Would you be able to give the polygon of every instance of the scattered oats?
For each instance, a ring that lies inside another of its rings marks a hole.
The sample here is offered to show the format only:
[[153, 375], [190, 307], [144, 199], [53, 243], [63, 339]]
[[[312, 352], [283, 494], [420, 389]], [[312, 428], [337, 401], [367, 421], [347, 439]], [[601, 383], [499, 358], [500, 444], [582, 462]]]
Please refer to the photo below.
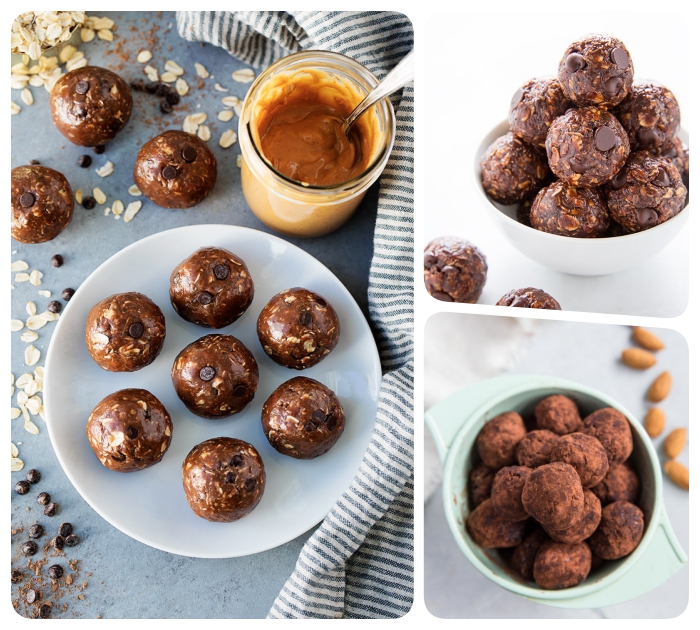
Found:
[[18, 418], [21, 414], [21, 413], [20, 409], [15, 407], [11, 407], [11, 419], [13, 420]]
[[11, 89], [22, 90], [27, 87], [29, 81], [29, 77], [25, 75], [15, 75], [13, 74], [11, 78]]
[[22, 62], [18, 62], [20, 63], [17, 63], [11, 67], [11, 72], [15, 74], [23, 74], [25, 75], [29, 73], [27, 66]]
[[201, 125], [197, 130], [197, 134], [200, 139], [204, 141], [208, 141], [211, 137], [211, 133], [209, 127], [206, 125]]
[[226, 92], [230, 91], [226, 88], [222, 86], [217, 82], [215, 85], [215, 90], [218, 91], [222, 92]]
[[175, 87], [177, 92], [181, 97], [187, 94], [189, 90], [189, 86], [185, 80], [179, 77], [178, 77], [176, 81]]
[[236, 158], [236, 166], [239, 168], [243, 167], [242, 166], [242, 156], [240, 153]]
[[50, 298], [51, 296], [51, 292], [47, 290], [39, 290], [38, 293], [41, 296], [46, 298]]
[[142, 192], [140, 190], [137, 185], [133, 184], [133, 185], [129, 187], [128, 191], [130, 195], [135, 196], [142, 196]]
[[65, 63], [71, 59], [73, 55], [77, 50], [74, 46], [68, 45], [63, 48], [59, 54], [59, 59], [61, 63]]
[[108, 206], [104, 208], [104, 216], [109, 216], [107, 215], [111, 214], [111, 208]]
[[[17, 447], [14, 443], [15, 442], [11, 442], [11, 458], [17, 458], [19, 454], [19, 451]], [[19, 410], [17, 410], [18, 412], [19, 414]]]
[[240, 99], [238, 97], [234, 96], [226, 96], [221, 99], [224, 106], [229, 107], [227, 108], [232, 108], [239, 103], [240, 103]]
[[227, 129], [222, 135], [219, 141], [219, 145], [223, 148], [228, 148], [235, 144], [237, 140], [237, 135], [235, 131], [231, 129]]
[[36, 330], [40, 329], [46, 325], [47, 320], [39, 314], [31, 316], [27, 319], [26, 326], [31, 330]]
[[77, 57], [68, 61], [66, 64], [66, 71], [69, 72], [73, 70], [85, 67], [88, 65], [88, 60], [83, 56], [81, 57]]
[[124, 222], [130, 222], [140, 210], [142, 205], [142, 201], [135, 201], [128, 204], [124, 216]]
[[26, 261], [20, 260], [12, 262], [11, 267], [11, 271], [15, 272], [24, 271], [28, 269], [29, 269], [29, 265]]
[[36, 380], [43, 382], [44, 374], [44, 367], [42, 366], [37, 366], [34, 371], [34, 375]]
[[111, 30], [104, 28], [97, 31], [97, 36], [101, 39], [110, 42], [114, 41], [113, 40], [113, 34]]
[[171, 73], [177, 76], [184, 74], [184, 69], [176, 62], [172, 60], [167, 60], [165, 63], [164, 68], [166, 71]]
[[28, 381], [24, 388], [25, 393], [29, 396], [33, 397], [39, 391], [39, 387], [37, 382], [33, 378], [29, 381]]
[[41, 354], [39, 350], [32, 344], [26, 347], [24, 352], [25, 364], [29, 366], [33, 366], [40, 360]]
[[93, 196], [97, 202], [97, 203], [101, 205], [105, 203], [107, 199], [107, 197], [101, 190], [101, 189], [96, 187], [97, 188], [93, 188]]
[[37, 317], [43, 318], [46, 322], [55, 321], [59, 319], [59, 314], [50, 312], [51, 311], [45, 311], [43, 312], [38, 314]]
[[196, 134], [197, 130], [199, 126], [198, 124], [193, 122], [190, 116], [186, 116], [183, 125], [183, 131], [188, 132], [186, 133]]
[[26, 406], [29, 412], [33, 415], [37, 415], [41, 409], [43, 405], [41, 399], [36, 396], [33, 396], [27, 401]]
[[238, 103], [233, 106], [234, 111], [240, 118], [242, 114], [242, 109], [243, 105], [241, 101], [238, 102]]
[[66, 60], [66, 64], [76, 63], [82, 59], [86, 57], [85, 56], [84, 52], [74, 49], [72, 53]]
[[35, 269], [31, 271], [29, 278], [29, 282], [34, 286], [41, 286], [41, 278], [43, 278], [43, 273]]
[[207, 119], [207, 114], [203, 112], [198, 113], [190, 115], [190, 117], [194, 123], [199, 125], [204, 123]]
[[20, 407], [20, 408], [24, 407], [28, 399], [28, 395], [23, 391], [19, 391], [17, 395], [17, 402]]
[[83, 193], [81, 189], [77, 189], [75, 193], [75, 199], [78, 204], [82, 204], [83, 197]]
[[159, 81], [159, 75], [157, 69], [150, 65], [146, 65], [144, 68], [144, 71], [150, 81], [155, 82]]
[[14, 115], [18, 114], [21, 112], [21, 108], [18, 104], [13, 101], [11, 101], [11, 114]]
[[26, 431], [35, 435], [39, 434], [39, 430], [37, 426], [29, 419], [25, 419], [24, 427]]
[[13, 332], [17, 332], [23, 329], [24, 328], [24, 324], [25, 323], [20, 320], [16, 319], [12, 319], [11, 322], [11, 331]]
[[94, 171], [101, 177], [107, 177], [114, 173], [114, 165], [111, 161], [107, 161], [103, 166]]
[[164, 72], [160, 77], [161, 82], [170, 83], [174, 82], [178, 79], [177, 75], [171, 72]]
[[95, 32], [93, 29], [87, 28], [82, 28], [81, 31], [81, 38], [82, 42], [87, 43], [91, 41], [95, 38]]
[[26, 272], [20, 272], [15, 275], [15, 277], [14, 281], [20, 283], [29, 281], [30, 277]]
[[37, 311], [36, 305], [33, 301], [29, 301], [26, 305], [26, 310], [29, 315], [35, 315]]
[[87, 19], [90, 21], [89, 24], [93, 29], [98, 30], [108, 30], [113, 28], [115, 23], [111, 18], [105, 17], [98, 17], [92, 16]]
[[194, 64], [196, 72], [196, 73], [200, 78], [205, 79], [209, 77], [210, 76], [208, 71], [205, 66], [200, 63], [196, 62]]
[[228, 122], [233, 118], [234, 114], [233, 110], [229, 109], [225, 109], [227, 110], [220, 111], [217, 116], [218, 120], [222, 121], [223, 122]]
[[22, 470], [24, 466], [24, 462], [21, 459], [13, 457], [11, 460], [11, 472], [16, 472]]
[[21, 98], [23, 102], [27, 105], [31, 105], [35, 102], [34, 101], [32, 93], [29, 89], [25, 87], [21, 92]]
[[152, 59], [152, 53], [148, 50], [143, 50], [138, 53], [137, 58], [137, 62], [142, 63], [146, 63]]
[[114, 215], [114, 217], [117, 221], [118, 220], [121, 218], [121, 215]]
[[112, 207], [112, 212], [116, 215], [121, 215], [124, 211], [124, 206], [123, 202], [117, 199], [113, 202]]
[[31, 77], [28, 84], [34, 87], [40, 87], [44, 86], [45, 79], [39, 76], [35, 75]]
[[27, 343], [31, 343], [35, 341], [39, 338], [39, 336], [36, 332], [29, 330], [24, 332], [23, 332], [20, 338], [23, 342]]
[[25, 387], [29, 382], [34, 380], [31, 373], [25, 373], [16, 378], [15, 384], [18, 388], [25, 389]]
[[255, 79], [255, 75], [253, 70], [249, 68], [244, 68], [233, 72], [232, 77], [234, 81], [241, 83], [251, 83]]

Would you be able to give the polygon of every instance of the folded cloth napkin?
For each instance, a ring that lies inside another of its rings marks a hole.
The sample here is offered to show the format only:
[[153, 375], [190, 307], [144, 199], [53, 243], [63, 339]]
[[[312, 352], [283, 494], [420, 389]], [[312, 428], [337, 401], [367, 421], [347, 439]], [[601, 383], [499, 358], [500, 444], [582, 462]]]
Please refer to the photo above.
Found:
[[[371, 442], [351, 486], [342, 495], [302, 550], [295, 569], [272, 606], [269, 618], [394, 618], [409, 612], [413, 597], [413, 89], [410, 85], [394, 100], [397, 128], [394, 150], [381, 177], [378, 207], [368, 293], [371, 319], [384, 371], [376, 420]], [[413, 46], [413, 28], [406, 15], [389, 12], [179, 12], [177, 22], [180, 35], [191, 41], [205, 41], [222, 47], [240, 59], [256, 67], [265, 67], [285, 55], [305, 49], [325, 49], [351, 56], [381, 79]]]

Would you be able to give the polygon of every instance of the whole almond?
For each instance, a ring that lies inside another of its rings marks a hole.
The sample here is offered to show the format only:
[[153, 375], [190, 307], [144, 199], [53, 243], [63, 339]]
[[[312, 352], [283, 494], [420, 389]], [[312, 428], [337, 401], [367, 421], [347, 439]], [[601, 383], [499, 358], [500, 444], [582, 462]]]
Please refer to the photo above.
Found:
[[635, 369], [647, 369], [655, 365], [656, 361], [655, 356], [646, 350], [638, 348], [630, 348], [622, 351], [622, 360], [625, 365]]
[[659, 375], [650, 386], [647, 395], [647, 399], [652, 402], [659, 402], [665, 399], [671, 390], [672, 380], [670, 373], [666, 371]]
[[657, 351], [663, 349], [665, 347], [662, 341], [654, 334], [648, 330], [640, 327], [633, 327], [633, 337], [634, 341], [647, 350]]
[[664, 463], [663, 467], [670, 479], [680, 487], [686, 490], [689, 490], [689, 472], [688, 468], [679, 462], [674, 460], [670, 460]]
[[683, 450], [685, 446], [687, 437], [687, 432], [685, 428], [676, 428], [669, 433], [664, 442], [664, 449], [667, 456], [671, 459], [675, 459]]
[[651, 407], [647, 413], [645, 419], [645, 428], [649, 436], [653, 438], [658, 436], [662, 433], [665, 426], [665, 422], [666, 420], [664, 411], [658, 407]]

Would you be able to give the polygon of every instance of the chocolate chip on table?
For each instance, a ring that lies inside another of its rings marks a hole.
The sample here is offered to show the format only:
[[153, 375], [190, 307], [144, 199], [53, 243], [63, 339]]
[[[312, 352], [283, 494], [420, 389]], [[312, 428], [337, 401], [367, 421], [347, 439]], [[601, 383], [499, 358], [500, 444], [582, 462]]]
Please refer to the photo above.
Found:
[[174, 166], [168, 165], [162, 170], [162, 174], [163, 178], [167, 180], [171, 180], [177, 177], [177, 170]]
[[79, 539], [77, 535], [73, 534], [71, 534], [65, 538], [64, 542], [66, 546], [71, 547], [75, 546], [79, 543]]
[[71, 288], [67, 288], [62, 291], [62, 297], [65, 301], [69, 301], [73, 296], [75, 292], [75, 290]]
[[155, 87], [155, 94], [158, 96], [163, 97], [167, 96], [170, 92], [170, 89], [168, 85], [164, 83], [157, 83]]
[[36, 542], [31, 540], [24, 542], [21, 546], [21, 551], [24, 556], [31, 556], [37, 553], [39, 548]]
[[[214, 276], [219, 280], [224, 280], [228, 277], [229, 273], [229, 269], [226, 265], [222, 264], [218, 264], [213, 268]], [[184, 155], [184, 149], [183, 152]], [[186, 147], [189, 148], [191, 147]]]
[[93, 150], [95, 154], [100, 155], [104, 153], [106, 149], [106, 145], [101, 145], [94, 147]]
[[60, 565], [56, 564], [51, 566], [50, 566], [48, 570], [48, 574], [51, 579], [58, 579], [64, 575], [64, 568]]
[[211, 293], [207, 292], [201, 292], [197, 297], [198, 302], [203, 305], [207, 305], [211, 303], [213, 299], [213, 297]]
[[302, 326], [309, 327], [313, 320], [312, 315], [307, 311], [303, 311], [305, 312], [302, 312], [299, 318], [299, 322]]
[[28, 533], [29, 537], [35, 539], [39, 538], [44, 535], [45, 531], [43, 525], [36, 523], [29, 527]]
[[38, 470], [34, 469], [30, 469], [26, 474], [26, 479], [30, 484], [34, 484], [38, 483], [41, 479], [41, 474]]
[[42, 492], [37, 495], [36, 500], [40, 505], [47, 505], [51, 500], [50, 494], [46, 492]]
[[73, 527], [71, 523], [65, 522], [59, 526], [58, 531], [58, 532], [61, 537], [65, 537], [69, 535], [73, 532]]
[[60, 534], [52, 539], [50, 545], [55, 549], [59, 551], [63, 549], [64, 547], [65, 541], [64, 539]]
[[161, 113], [165, 114], [169, 114], [172, 113], [173, 109], [172, 105], [166, 100], [164, 98], [160, 103], [160, 109]]
[[11, 572], [11, 582], [14, 583], [18, 583], [22, 581], [24, 576], [23, 575], [20, 571], [16, 569], [12, 569]]
[[77, 83], [75, 89], [76, 93], [82, 95], [86, 94], [89, 90], [90, 86], [88, 81], [82, 80]]
[[187, 146], [183, 148], [181, 153], [182, 157], [186, 162], [190, 163], [195, 161], [197, 154], [196, 150], [191, 146]]
[[39, 611], [39, 617], [45, 619], [50, 617], [52, 610], [52, 609], [51, 605], [47, 604], [42, 604]]
[[62, 305], [59, 301], [54, 300], [50, 302], [49, 303], [47, 308], [49, 312], [54, 313], [59, 313], [62, 309]]
[[90, 167], [92, 163], [92, 159], [89, 155], [85, 154], [79, 157], [77, 162], [79, 167], [84, 168], [88, 168]]
[[30, 192], [26, 192], [21, 195], [20, 200], [20, 205], [25, 208], [33, 206], [36, 200], [35, 195]]
[[133, 338], [138, 339], [143, 335], [144, 331], [144, 325], [140, 322], [133, 322], [129, 327], [129, 335]]
[[232, 392], [234, 397], [241, 397], [245, 395], [247, 391], [247, 387], [246, 386], [242, 384], [237, 384], [234, 388]]
[[180, 103], [180, 97], [178, 93], [174, 91], [170, 90], [170, 91], [165, 97], [165, 101], [170, 105], [176, 105]]
[[35, 159], [31, 159], [30, 161], [29, 159], [29, 164], [32, 165], [40, 165], [41, 163], [40, 161]]
[[214, 378], [216, 371], [213, 367], [209, 366], [205, 366], [200, 370], [199, 375], [201, 379], [208, 382]]
[[14, 487], [15, 492], [21, 495], [27, 494], [30, 489], [30, 485], [27, 481], [21, 480], [16, 483]]
[[25, 599], [27, 603], [31, 604], [35, 602], [38, 598], [38, 593], [34, 589], [30, 589], [26, 592], [25, 597]]
[[83, 198], [82, 205], [85, 209], [90, 210], [94, 209], [96, 206], [96, 202], [95, 198], [91, 196], [88, 196]]
[[52, 517], [57, 513], [58, 505], [58, 504], [52, 502], [45, 506], [44, 511], [44, 515], [51, 517]]
[[51, 262], [52, 266], [57, 268], [62, 266], [64, 262], [63, 256], [59, 254], [52, 256]]

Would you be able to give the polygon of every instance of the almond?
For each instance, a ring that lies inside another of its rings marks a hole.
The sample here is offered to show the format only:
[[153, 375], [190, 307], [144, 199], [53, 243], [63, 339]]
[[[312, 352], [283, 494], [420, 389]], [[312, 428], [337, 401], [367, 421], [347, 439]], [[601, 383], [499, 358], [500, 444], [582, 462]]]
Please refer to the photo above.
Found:
[[621, 359], [622, 358], [623, 363], [629, 367], [636, 369], [647, 369], [655, 365], [656, 361], [655, 356], [646, 350], [638, 348], [630, 348], [623, 351]]
[[689, 488], [689, 472], [688, 468], [679, 462], [671, 460], [664, 463], [664, 469], [671, 480], [683, 489], [688, 490]]
[[640, 327], [633, 327], [633, 338], [636, 343], [648, 350], [656, 351], [664, 349], [664, 343], [654, 334], [648, 330]]
[[664, 450], [667, 456], [671, 459], [675, 459], [683, 450], [685, 446], [687, 437], [687, 432], [685, 428], [677, 428], [670, 432], [664, 442]]
[[658, 437], [663, 432], [665, 424], [665, 414], [661, 408], [657, 407], [651, 407], [647, 413], [645, 419], [645, 428], [648, 434], [651, 438]]
[[666, 398], [670, 391], [672, 383], [672, 379], [670, 373], [666, 371], [659, 375], [650, 386], [647, 395], [647, 399], [652, 402], [660, 402]]

